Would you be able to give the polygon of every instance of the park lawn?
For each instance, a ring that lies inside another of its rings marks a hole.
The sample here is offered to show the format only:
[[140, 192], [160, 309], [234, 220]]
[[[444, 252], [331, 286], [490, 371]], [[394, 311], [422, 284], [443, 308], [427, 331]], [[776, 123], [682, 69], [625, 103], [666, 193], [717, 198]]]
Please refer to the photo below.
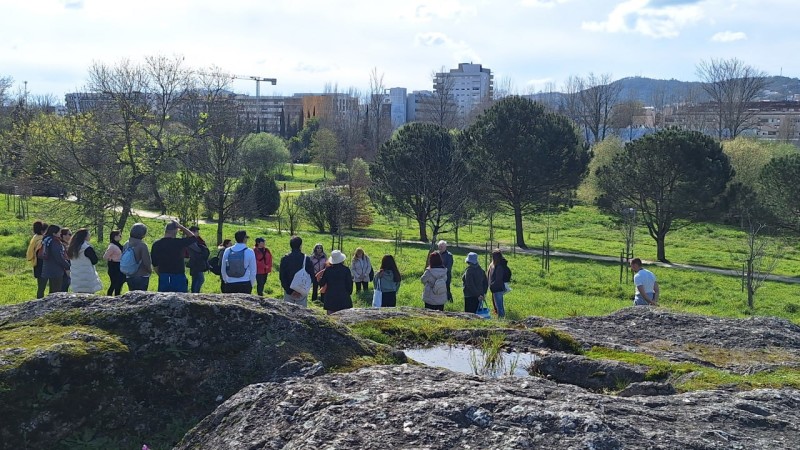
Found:
[[[559, 318], [576, 315], [603, 315], [630, 305], [634, 287], [629, 283], [619, 284], [619, 264], [560, 258], [552, 258], [550, 272], [542, 272], [540, 257], [531, 255], [506, 254], [514, 274], [513, 291], [506, 296], [508, 319], [520, 319], [532, 315]], [[727, 317], [746, 317], [748, 313], [745, 307], [746, 300], [738, 278], [679, 269], [655, 268], [662, 290], [661, 306], [671, 310]], [[0, 217], [0, 305], [17, 303], [35, 298], [35, 284], [30, 267], [25, 264], [24, 255], [30, 235], [30, 223], [33, 219], [19, 220], [6, 208], [1, 208]], [[429, 244], [404, 243], [398, 249], [392, 240], [374, 241], [346, 235], [341, 247], [350, 259], [357, 247], [363, 247], [377, 269], [384, 254], [395, 254], [404, 281], [398, 296], [398, 304], [421, 307], [422, 284], [418, 281], [424, 269]], [[800, 286], [768, 281], [757, 293], [755, 314], [782, 317], [800, 324]], [[259, 236], [265, 237], [276, 264], [265, 289], [268, 296], [281, 297], [282, 293], [277, 275], [279, 258], [288, 251], [288, 233], [278, 234], [274, 222], [256, 220], [241, 224], [224, 224], [222, 237], [231, 238], [237, 229], [247, 229], [251, 243]], [[453, 290], [456, 301], [445, 306], [447, 310], [456, 311], [463, 310], [463, 297], [460, 291], [460, 276], [464, 269], [467, 250], [450, 245], [455, 257]], [[579, 207], [561, 215], [575, 223], [595, 221], [586, 228], [596, 227], [599, 236], [604, 216], [592, 212], [590, 208]], [[319, 241], [329, 254], [333, 240], [330, 235], [300, 231], [307, 252]], [[141, 219], [150, 229], [145, 240], [149, 244], [162, 235], [164, 220]], [[53, 199], [32, 199], [31, 216], [58, 222], [44, 215]], [[208, 272], [202, 292], [216, 293], [220, 291], [219, 278]], [[212, 246], [216, 239], [216, 224], [200, 224], [201, 234]], [[371, 304], [371, 293], [358, 297], [354, 296], [354, 307], [365, 307]], [[101, 261], [96, 268], [105, 286], [109, 284], [105, 263]], [[710, 230], [725, 238], [730, 231], [717, 226], [710, 226]], [[108, 243], [98, 243], [95, 238], [94, 245], [101, 255]], [[568, 240], [564, 231], [560, 229], [558, 240]], [[609, 237], [618, 230], [610, 229], [604, 234]], [[481, 265], [485, 268], [486, 256], [481, 254]], [[155, 289], [157, 281], [153, 279], [149, 288]], [[473, 226], [473, 233], [477, 233], [478, 226]]]
[[[624, 238], [619, 226], [613, 218], [590, 206], [576, 206], [559, 214], [527, 216], [523, 222], [524, 235], [527, 246], [539, 249], [546, 238], [548, 219], [550, 226], [552, 250], [605, 256], [618, 257], [624, 248]], [[736, 227], [709, 223], [698, 223], [670, 232], [666, 238], [666, 253], [669, 260], [676, 263], [735, 269], [741, 269], [741, 263], [734, 257], [743, 255], [746, 234]], [[376, 215], [374, 224], [368, 230], [355, 230], [354, 234], [365, 237], [393, 239], [398, 233], [406, 240], [415, 240], [420, 238], [416, 222], [404, 217], [385, 218]], [[472, 224], [459, 228], [458, 240], [453, 232], [438, 236], [452, 243], [456, 242], [484, 246], [489, 240], [489, 228], [487, 219], [475, 219]], [[800, 276], [800, 241], [795, 237], [783, 237], [786, 243], [782, 257], [774, 271], [775, 275]], [[494, 219], [494, 243], [506, 248], [516, 243], [513, 216], [505, 215]], [[645, 260], [656, 260], [656, 245], [643, 224], [636, 229], [635, 254]]]

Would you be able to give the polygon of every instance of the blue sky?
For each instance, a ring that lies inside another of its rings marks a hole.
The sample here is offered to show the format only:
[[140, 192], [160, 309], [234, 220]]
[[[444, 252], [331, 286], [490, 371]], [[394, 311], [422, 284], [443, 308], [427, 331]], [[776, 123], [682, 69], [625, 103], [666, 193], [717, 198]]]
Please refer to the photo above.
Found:
[[[430, 74], [441, 67], [455, 67], [458, 62], [478, 62], [493, 70], [496, 82], [510, 80], [518, 93], [543, 90], [548, 82], [559, 88], [570, 75], [609, 74], [615, 79], [628, 76], [696, 80], [695, 66], [705, 59], [736, 57], [770, 74], [800, 77], [799, 36], [800, 0], [294, 0], [214, 0], [0, 0], [0, 76], [11, 76], [19, 87], [25, 79], [32, 94], [53, 94], [62, 102], [64, 93], [83, 89], [89, 67], [94, 61], [112, 64], [124, 58], [140, 62], [146, 55], [184, 55], [189, 66], [200, 68], [215, 65], [230, 73], [278, 78], [278, 86], [262, 86], [262, 95], [285, 95], [297, 92], [321, 92], [326, 83], [366, 90], [372, 68], [384, 74], [384, 85], [430, 90]], [[255, 94], [255, 82], [235, 81], [235, 91]]]

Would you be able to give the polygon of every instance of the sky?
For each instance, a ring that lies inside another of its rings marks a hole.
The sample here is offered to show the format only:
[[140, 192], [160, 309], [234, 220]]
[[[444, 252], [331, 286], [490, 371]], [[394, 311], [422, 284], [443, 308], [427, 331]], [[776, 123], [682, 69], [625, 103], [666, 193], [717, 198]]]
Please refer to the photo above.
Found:
[[[521, 94], [547, 89], [549, 82], [558, 89], [570, 75], [609, 74], [613, 80], [630, 76], [697, 81], [696, 64], [714, 58], [736, 58], [769, 74], [800, 77], [799, 0], [260, 0], [0, 0], [0, 77], [11, 76], [18, 91], [26, 80], [31, 95], [52, 95], [63, 103], [64, 93], [84, 90], [90, 65], [94, 63], [113, 65], [127, 59], [135, 63], [153, 55], [182, 56], [188, 67], [202, 69], [214, 66], [230, 74], [278, 78], [277, 86], [261, 83], [261, 95], [290, 95], [297, 92], [322, 92], [327, 83], [342, 91], [351, 87], [367, 91], [372, 70], [383, 75], [384, 86], [419, 90], [432, 88], [431, 74], [443, 68], [455, 68], [461, 62], [479, 63], [493, 71], [495, 82]], [[233, 91], [254, 95], [256, 82], [242, 80], [233, 82]]]

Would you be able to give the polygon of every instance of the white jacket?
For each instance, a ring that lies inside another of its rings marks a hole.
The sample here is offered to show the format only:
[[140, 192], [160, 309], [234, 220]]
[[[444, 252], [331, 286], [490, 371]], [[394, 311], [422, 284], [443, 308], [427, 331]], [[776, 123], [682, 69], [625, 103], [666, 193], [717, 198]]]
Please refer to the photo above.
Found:
[[77, 257], [71, 260], [71, 283], [70, 287], [74, 293], [95, 293], [103, 289], [103, 287], [97, 272], [94, 266], [85, 254], [86, 249], [90, 247], [90, 243], [84, 242], [81, 247]]
[[[256, 285], [257, 266], [254, 251], [244, 243], [237, 243], [231, 247], [226, 248], [223, 254], [221, 262], [221, 275], [224, 282], [227, 283], [250, 282], [252, 286]], [[244, 258], [245, 274], [241, 277], [232, 277], [227, 274], [227, 261], [231, 252], [238, 252], [244, 250]]]

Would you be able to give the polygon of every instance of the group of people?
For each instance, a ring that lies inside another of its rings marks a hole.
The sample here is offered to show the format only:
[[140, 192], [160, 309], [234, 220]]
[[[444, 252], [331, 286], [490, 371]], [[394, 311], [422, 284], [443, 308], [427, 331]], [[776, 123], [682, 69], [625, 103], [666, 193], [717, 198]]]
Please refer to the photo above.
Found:
[[[107, 262], [110, 284], [105, 295], [119, 295], [123, 286], [127, 281], [129, 290], [148, 290], [152, 273], [158, 276], [158, 292], [200, 292], [205, 280], [205, 272], [210, 270], [220, 276], [221, 293], [252, 293], [254, 287], [258, 295], [263, 296], [268, 275], [272, 272], [273, 258], [264, 238], [257, 238], [252, 249], [248, 244], [249, 236], [245, 230], [236, 231], [233, 242], [227, 239], [219, 246], [217, 256], [209, 260], [209, 250], [196, 225], [188, 228], [172, 220], [165, 227], [164, 236], [154, 242], [150, 249], [143, 240], [148, 230], [145, 224], [137, 223], [132, 227], [127, 242], [122, 244], [122, 233], [118, 230], [110, 231], [108, 247], [101, 257]], [[291, 251], [281, 258], [279, 275], [285, 301], [306, 308], [310, 292], [312, 301], [319, 301], [328, 314], [353, 307], [352, 295], [368, 291], [370, 281], [381, 293], [381, 307], [395, 307], [401, 283], [401, 274], [393, 256], [388, 254], [383, 257], [376, 273], [369, 257], [361, 247], [356, 249], [348, 268], [345, 264], [347, 256], [339, 250], [334, 250], [327, 256], [321, 243], [316, 244], [310, 256], [302, 253], [302, 239], [294, 235], [289, 241]], [[37, 282], [37, 298], [42, 298], [48, 286], [50, 292], [96, 293], [103, 288], [95, 266], [100, 259], [91, 244], [91, 234], [84, 228], [72, 233], [70, 229], [36, 220], [26, 256]], [[484, 308], [489, 292], [494, 313], [500, 318], [505, 318], [504, 296], [510, 291], [511, 271], [500, 250], [494, 250], [486, 272], [481, 267], [476, 253], [470, 252], [464, 260], [467, 266], [461, 277], [465, 312], [475, 313]], [[447, 301], [453, 301], [451, 289], [454, 256], [447, 249], [447, 241], [440, 240], [437, 249], [428, 255], [426, 267], [421, 279], [423, 290], [422, 298], [425, 308], [442, 311]], [[637, 257], [631, 261], [636, 291], [634, 305], [656, 305], [659, 293], [658, 284], [652, 272], [642, 268], [642, 261]], [[307, 289], [298, 287], [295, 281], [301, 272], [307, 273]], [[184, 271], [188, 266], [191, 279], [191, 287]]]

